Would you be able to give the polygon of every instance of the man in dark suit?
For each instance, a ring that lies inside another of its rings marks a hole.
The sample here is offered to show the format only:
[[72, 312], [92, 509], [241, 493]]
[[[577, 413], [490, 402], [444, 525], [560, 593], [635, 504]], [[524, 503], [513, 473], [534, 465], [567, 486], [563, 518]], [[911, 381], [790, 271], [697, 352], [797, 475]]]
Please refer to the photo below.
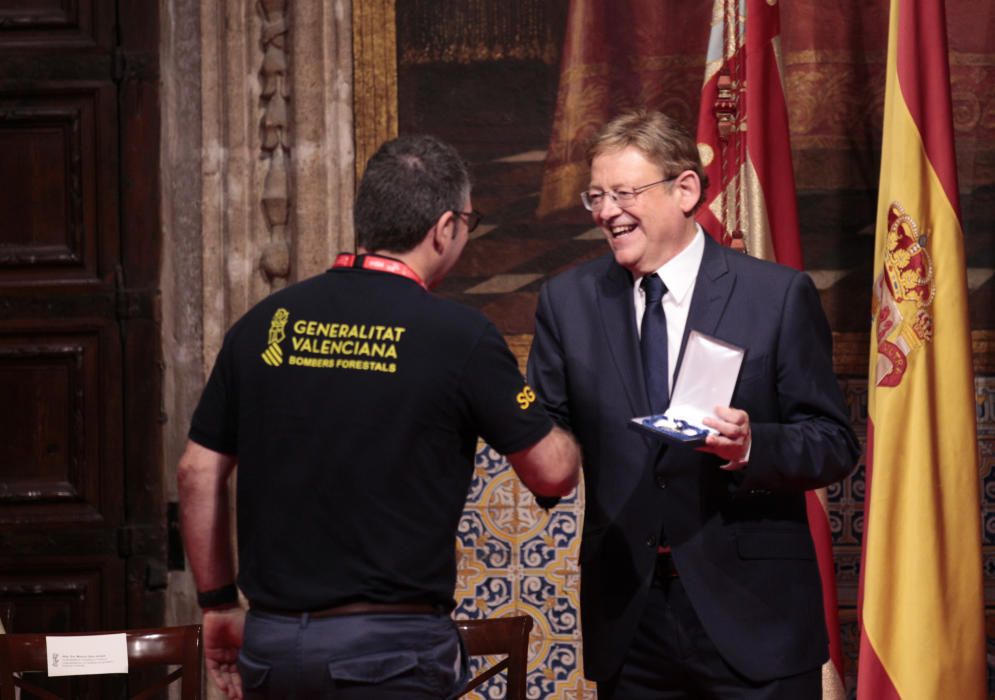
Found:
[[[585, 674], [598, 683], [599, 700], [677, 698], [821, 698], [821, 667], [828, 655], [818, 568], [807, 523], [804, 491], [837, 482], [851, 471], [860, 453], [832, 367], [831, 334], [814, 285], [806, 274], [720, 247], [692, 218], [708, 186], [694, 140], [684, 128], [660, 112], [634, 112], [618, 117], [601, 130], [590, 145], [591, 180], [581, 198], [612, 249], [610, 254], [555, 277], [541, 291], [529, 364], [529, 379], [554, 419], [574, 433], [582, 446], [586, 504], [580, 562]], [[705, 424], [717, 431], [698, 449], [672, 445], [631, 428], [629, 419], [665, 409], [692, 329], [745, 349], [744, 362], [729, 406], [718, 406]], [[656, 347], [640, 347], [652, 333]]]

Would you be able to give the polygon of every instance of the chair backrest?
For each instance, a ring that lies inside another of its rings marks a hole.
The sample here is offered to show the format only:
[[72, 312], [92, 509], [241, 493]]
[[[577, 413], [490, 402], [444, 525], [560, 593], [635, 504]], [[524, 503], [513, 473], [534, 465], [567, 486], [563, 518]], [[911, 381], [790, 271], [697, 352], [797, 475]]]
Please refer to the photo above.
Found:
[[181, 700], [201, 700], [201, 666], [202, 647], [200, 625], [183, 626], [103, 632], [67, 633], [54, 634], [30, 633], [0, 634], [0, 700], [15, 700], [17, 688], [44, 700], [64, 700], [53, 693], [30, 682], [32, 673], [47, 674], [48, 666], [45, 637], [68, 637], [84, 635], [126, 633], [129, 671], [137, 669], [147, 669], [158, 666], [180, 666], [146, 687], [131, 691], [131, 700], [139, 700], [156, 696], [177, 680], [181, 681]]
[[474, 656], [507, 655], [504, 659], [485, 669], [471, 680], [461, 695], [469, 693], [498, 673], [507, 670], [507, 699], [512, 700], [525, 700], [528, 657], [528, 644], [530, 632], [533, 626], [533, 619], [527, 615], [473, 620], [455, 620], [468, 654]]

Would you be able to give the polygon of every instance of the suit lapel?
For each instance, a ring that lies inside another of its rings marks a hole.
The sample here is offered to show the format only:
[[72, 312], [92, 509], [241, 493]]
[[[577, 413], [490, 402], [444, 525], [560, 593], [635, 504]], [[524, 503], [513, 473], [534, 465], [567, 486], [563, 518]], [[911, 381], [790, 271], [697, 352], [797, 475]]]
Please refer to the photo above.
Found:
[[705, 248], [697, 276], [688, 317], [685, 327], [675, 373], [676, 377], [679, 373], [688, 337], [691, 329], [713, 336], [733, 291], [736, 275], [729, 270], [724, 249], [706, 233], [705, 238]]
[[636, 328], [632, 282], [628, 272], [612, 261], [606, 273], [599, 281], [598, 307], [607, 343], [634, 415], [645, 415], [650, 411], [645, 389]]

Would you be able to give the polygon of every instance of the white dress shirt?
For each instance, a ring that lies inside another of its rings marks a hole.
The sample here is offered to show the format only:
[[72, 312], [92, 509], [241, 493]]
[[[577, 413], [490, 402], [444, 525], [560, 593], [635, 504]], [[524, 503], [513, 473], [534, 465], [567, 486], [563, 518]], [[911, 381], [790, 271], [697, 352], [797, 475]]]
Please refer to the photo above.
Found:
[[[668, 395], [672, 390], [675, 371], [695, 285], [697, 274], [703, 257], [705, 242], [703, 229], [696, 224], [696, 233], [690, 244], [686, 248], [656, 271], [667, 287], [667, 293], [663, 296], [662, 303], [666, 319], [668, 344]], [[633, 291], [637, 332], [641, 332], [641, 323], [645, 308], [645, 293], [640, 285], [642, 276], [634, 280]]]

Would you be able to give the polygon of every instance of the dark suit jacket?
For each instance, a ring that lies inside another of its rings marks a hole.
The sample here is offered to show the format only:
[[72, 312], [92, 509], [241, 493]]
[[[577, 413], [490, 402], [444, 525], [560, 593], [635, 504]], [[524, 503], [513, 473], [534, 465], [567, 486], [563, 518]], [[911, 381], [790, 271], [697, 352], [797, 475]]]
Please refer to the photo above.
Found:
[[723, 248], [706, 235], [705, 251], [696, 282], [684, 336], [694, 329], [747, 349], [731, 405], [750, 414], [753, 444], [748, 465], [742, 471], [722, 471], [719, 458], [684, 447], [672, 447], [629, 426], [629, 418], [650, 413], [643, 378], [630, 275], [609, 254], [554, 278], [541, 289], [528, 377], [556, 421], [573, 432], [582, 446], [586, 505], [581, 550], [581, 612], [586, 676], [604, 681], [618, 669], [642, 613], [651, 582], [661, 524], [665, 528], [678, 572], [704, 628], [726, 661], [742, 674], [757, 681], [791, 675], [820, 666], [828, 657], [819, 575], [806, 517], [804, 491], [844, 479], [858, 460], [859, 449], [832, 366], [832, 337], [815, 288], [807, 274]]

